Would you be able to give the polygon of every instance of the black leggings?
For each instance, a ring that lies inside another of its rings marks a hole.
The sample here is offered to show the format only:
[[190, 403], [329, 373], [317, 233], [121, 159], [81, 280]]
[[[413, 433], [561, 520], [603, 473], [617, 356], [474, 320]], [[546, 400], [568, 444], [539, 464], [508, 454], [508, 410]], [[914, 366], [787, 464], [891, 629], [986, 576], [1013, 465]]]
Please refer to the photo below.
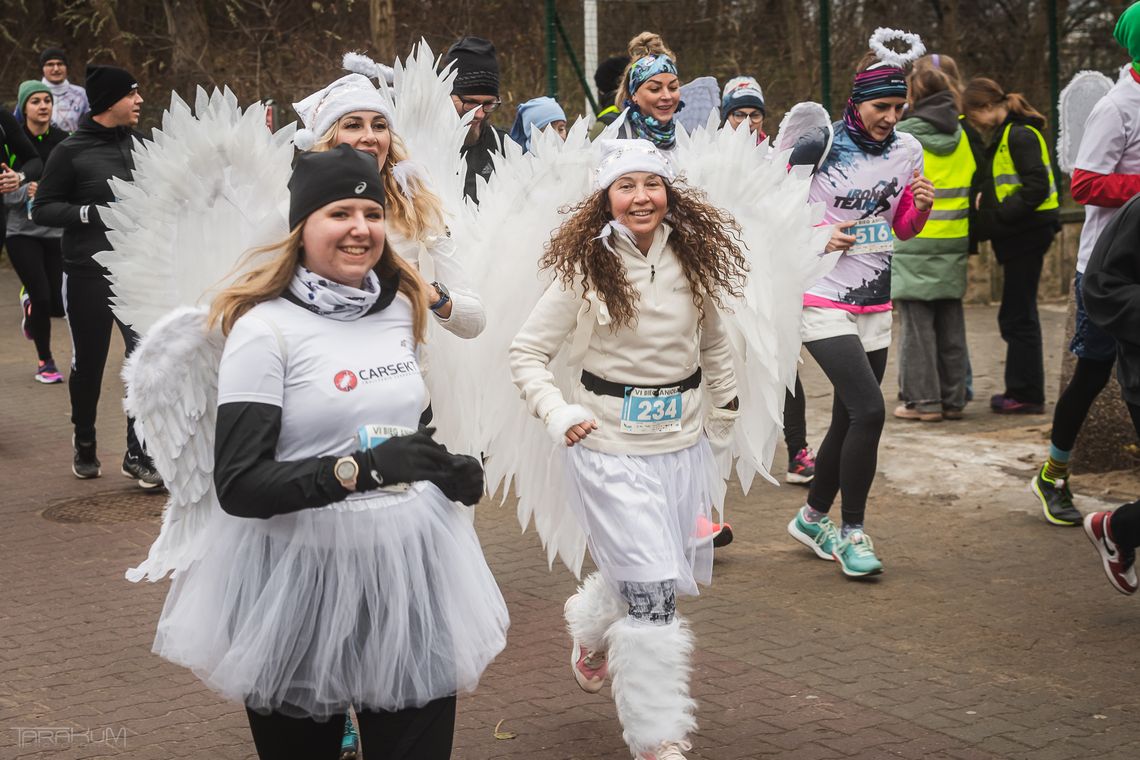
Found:
[[[357, 711], [362, 753], [370, 760], [447, 760], [451, 755], [456, 709], [456, 696], [450, 696], [433, 701], [419, 708], [410, 708], [394, 712]], [[247, 708], [247, 715], [259, 760], [337, 760], [345, 727], [344, 716], [339, 716], [323, 722], [310, 718], [293, 718], [277, 713], [262, 715]]]
[[841, 509], [843, 523], [863, 524], [867, 497], [873, 481], [877, 464], [877, 450], [885, 419], [885, 407], [880, 386], [886, 368], [888, 348], [865, 352], [858, 337], [850, 334], [804, 343], [806, 348], [823, 370], [834, 387], [833, 409], [830, 425], [817, 453], [815, 473], [807, 500], [808, 505], [819, 512], [829, 512], [837, 494], [842, 493]]
[[[1112, 515], [1109, 523], [1114, 539], [1119, 546], [1126, 548], [1135, 548], [1140, 547], [1140, 500], [1119, 507]], [[1138, 436], [1140, 436], [1140, 405], [1126, 403]]]
[[[109, 351], [112, 327], [117, 325], [122, 335], [128, 357], [137, 343], [137, 336], [132, 330], [114, 317], [110, 304], [111, 290], [109, 281], [103, 276], [78, 276], [68, 275], [65, 279], [64, 296], [73, 349], [69, 386], [74, 432], [77, 440], [87, 442], [96, 440], [96, 417], [105, 366]], [[142, 451], [134, 432], [132, 419], [128, 418], [127, 433], [128, 451], [138, 454]]]
[[62, 290], [62, 258], [59, 239], [13, 235], [6, 242], [9, 258], [31, 301], [31, 312], [27, 325], [35, 345], [39, 361], [52, 361], [51, 340], [51, 317], [64, 317]]
[[786, 391], [784, 415], [784, 437], [788, 454], [789, 462], [807, 445], [806, 430], [806, 401], [802, 384], [797, 372], [795, 383], [794, 392]]
[[1082, 425], [1097, 396], [1109, 382], [1114, 364], [1114, 360], [1102, 361], [1078, 357], [1073, 375], [1059, 397], [1054, 411], [1051, 444], [1064, 452], [1072, 450]]

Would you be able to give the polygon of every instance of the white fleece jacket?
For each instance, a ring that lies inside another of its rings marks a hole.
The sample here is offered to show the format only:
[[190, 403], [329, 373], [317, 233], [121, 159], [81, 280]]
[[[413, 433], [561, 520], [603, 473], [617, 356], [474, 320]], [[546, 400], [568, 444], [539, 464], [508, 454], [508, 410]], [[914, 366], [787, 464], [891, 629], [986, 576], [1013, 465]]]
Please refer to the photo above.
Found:
[[681, 431], [668, 433], [632, 434], [620, 430], [622, 399], [587, 392], [578, 379], [569, 399], [564, 398], [547, 367], [554, 355], [572, 344], [584, 302], [580, 284], [567, 287], [557, 280], [543, 294], [512, 344], [510, 352], [512, 379], [522, 392], [530, 411], [544, 422], [551, 413], [573, 402], [593, 412], [599, 426], [581, 444], [603, 453], [647, 455], [674, 452], [697, 443], [703, 427], [706, 392], [713, 407], [728, 404], [737, 394], [728, 340], [714, 302], [706, 299], [704, 323], [698, 326], [698, 313], [679, 260], [667, 242], [672, 229], [662, 224], [646, 256], [621, 235], [613, 235], [615, 252], [624, 262], [628, 280], [640, 294], [637, 321], [633, 326], [612, 330], [608, 311], [593, 291], [588, 296], [590, 309], [580, 318], [589, 321], [592, 332], [580, 367], [605, 380], [632, 386], [668, 386], [686, 379], [700, 367], [703, 374], [703, 387], [683, 393]]

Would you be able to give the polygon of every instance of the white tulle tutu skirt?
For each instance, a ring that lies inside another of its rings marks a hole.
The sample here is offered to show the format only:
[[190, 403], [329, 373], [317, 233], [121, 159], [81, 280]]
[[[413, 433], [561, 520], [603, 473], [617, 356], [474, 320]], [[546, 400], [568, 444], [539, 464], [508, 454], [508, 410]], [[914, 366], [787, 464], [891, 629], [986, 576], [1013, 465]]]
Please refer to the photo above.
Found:
[[589, 553], [605, 579], [616, 589], [621, 581], [651, 582], [674, 579], [679, 594], [697, 595], [697, 584], [709, 584], [712, 573], [713, 548], [707, 528], [714, 508], [721, 512], [726, 489], [707, 439], [703, 436], [696, 444], [676, 452], [651, 455], [610, 454], [594, 451], [580, 444], [566, 450], [570, 504], [586, 534]]
[[396, 710], [475, 688], [484, 669], [505, 646], [508, 614], [468, 516], [434, 486], [420, 483], [404, 494], [362, 494], [326, 508], [305, 510], [264, 520], [234, 517], [217, 511], [202, 538], [211, 546], [203, 558], [175, 578], [160, 618], [153, 652], [192, 671], [212, 689], [257, 711], [323, 719], [343, 713], [347, 709]]

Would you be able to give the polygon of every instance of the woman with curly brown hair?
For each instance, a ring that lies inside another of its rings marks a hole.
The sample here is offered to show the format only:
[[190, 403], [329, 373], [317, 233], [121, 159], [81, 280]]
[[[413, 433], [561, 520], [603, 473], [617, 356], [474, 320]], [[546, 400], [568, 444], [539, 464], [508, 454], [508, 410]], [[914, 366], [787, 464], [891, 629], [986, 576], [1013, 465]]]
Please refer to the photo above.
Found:
[[[688, 189], [673, 184], [674, 173], [663, 153], [645, 140], [606, 142], [594, 182], [595, 192], [577, 206], [552, 239], [540, 264], [555, 276], [510, 348], [511, 373], [530, 409], [557, 442], [566, 446], [567, 496], [598, 569], [565, 604], [565, 616], [573, 639], [572, 672], [580, 688], [596, 694], [612, 667], [613, 692], [626, 743], [638, 758], [678, 760], [695, 725], [695, 703], [689, 696], [688, 678], [693, 641], [687, 626], [676, 613], [676, 593], [694, 595], [711, 580], [712, 541], [698, 538], [698, 524], [723, 504], [724, 487], [710, 445], [728, 438], [739, 406], [730, 348], [718, 311], [727, 297], [739, 295], [748, 267], [735, 236], [736, 223]], [[582, 373], [567, 399], [558, 388], [548, 366], [567, 339]]]

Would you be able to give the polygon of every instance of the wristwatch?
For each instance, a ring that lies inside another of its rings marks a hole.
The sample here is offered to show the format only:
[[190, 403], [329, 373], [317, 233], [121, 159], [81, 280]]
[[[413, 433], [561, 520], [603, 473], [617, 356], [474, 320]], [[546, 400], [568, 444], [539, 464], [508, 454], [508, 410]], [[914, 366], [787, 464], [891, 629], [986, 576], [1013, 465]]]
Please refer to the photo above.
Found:
[[335, 461], [334, 468], [334, 475], [343, 487], [350, 491], [355, 491], [359, 472], [359, 466], [355, 459], [351, 456], [344, 456]]
[[446, 286], [439, 282], [434, 282], [430, 284], [440, 293], [440, 299], [430, 306], [431, 311], [437, 312], [449, 303], [451, 299], [449, 291]]

